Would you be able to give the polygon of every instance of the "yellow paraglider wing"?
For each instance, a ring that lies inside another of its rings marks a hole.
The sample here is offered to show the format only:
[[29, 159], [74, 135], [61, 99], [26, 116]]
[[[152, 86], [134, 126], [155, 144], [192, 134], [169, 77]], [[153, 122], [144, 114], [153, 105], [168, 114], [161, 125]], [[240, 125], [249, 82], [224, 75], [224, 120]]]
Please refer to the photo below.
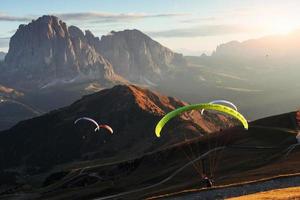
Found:
[[184, 112], [192, 110], [197, 110], [202, 109], [209, 110], [213, 110], [228, 114], [229, 115], [239, 120], [243, 125], [245, 129], [248, 129], [248, 123], [244, 116], [235, 110], [229, 107], [223, 105], [217, 104], [194, 104], [192, 105], [184, 106], [172, 111], [167, 114], [160, 120], [156, 126], [155, 131], [157, 137], [160, 137], [161, 130], [168, 121], [178, 115], [179, 115]]

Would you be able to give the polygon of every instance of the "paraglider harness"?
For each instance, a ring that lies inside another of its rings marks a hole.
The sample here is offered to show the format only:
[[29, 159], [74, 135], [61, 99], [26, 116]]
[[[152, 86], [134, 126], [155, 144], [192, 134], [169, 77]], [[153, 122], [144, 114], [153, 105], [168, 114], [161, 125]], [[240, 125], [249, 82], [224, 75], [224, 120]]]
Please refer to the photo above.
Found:
[[213, 179], [211, 179], [206, 176], [203, 177], [203, 182], [207, 188], [213, 187], [214, 182]]

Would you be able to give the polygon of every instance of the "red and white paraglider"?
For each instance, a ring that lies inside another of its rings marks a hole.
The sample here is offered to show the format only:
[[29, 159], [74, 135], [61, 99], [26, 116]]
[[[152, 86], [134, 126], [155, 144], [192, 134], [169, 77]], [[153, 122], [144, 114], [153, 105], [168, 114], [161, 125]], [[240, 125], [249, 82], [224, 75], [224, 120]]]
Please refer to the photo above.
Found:
[[113, 130], [110, 126], [105, 124], [101, 124], [99, 125], [94, 119], [87, 117], [80, 117], [82, 118], [77, 118], [79, 119], [75, 120], [74, 124], [77, 124], [79, 121], [84, 120], [92, 122], [96, 127], [94, 130], [95, 132], [100, 130], [100, 128], [103, 128], [107, 130], [112, 134], [113, 134]]

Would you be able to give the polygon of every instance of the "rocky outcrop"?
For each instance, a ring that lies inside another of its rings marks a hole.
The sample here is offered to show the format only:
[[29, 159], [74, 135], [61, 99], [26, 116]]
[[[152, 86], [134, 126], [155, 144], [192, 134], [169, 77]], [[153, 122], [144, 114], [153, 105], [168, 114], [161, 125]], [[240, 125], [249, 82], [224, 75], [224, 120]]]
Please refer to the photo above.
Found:
[[110, 34], [103, 36], [99, 42], [97, 41], [95, 48], [111, 62], [114, 67], [115, 72], [131, 81], [148, 84], [155, 83], [159, 81], [162, 77], [167, 72], [174, 66], [185, 66], [185, 61], [182, 55], [173, 52], [169, 49], [163, 46], [138, 30], [123, 30], [125, 31], [116, 32], [112, 31]]
[[84, 34], [81, 30], [73, 26], [69, 27], [63, 22], [56, 17], [52, 16], [43, 16], [32, 22], [27, 25], [20, 25], [17, 31], [11, 38], [9, 46], [9, 50], [5, 59], [5, 77], [9, 77], [14, 76], [14, 85], [21, 86], [35, 86], [42, 87], [48, 84], [53, 84], [59, 82], [70, 82], [83, 79], [105, 81], [115, 79], [114, 72], [111, 64], [91, 46], [89, 45], [88, 40], [89, 36]]
[[9, 85], [13, 87], [29, 88], [36, 87], [42, 88], [60, 83], [68, 83], [86, 80], [97, 80], [101, 82], [126, 82], [126, 79], [138, 83], [149, 85], [154, 85], [158, 82], [175, 66], [186, 66], [185, 60], [182, 55], [173, 52], [152, 39], [140, 31], [136, 30], [128, 30], [117, 32], [112, 31], [109, 35], [102, 36], [101, 40], [88, 30], [84, 33], [78, 28], [74, 26], [68, 27], [65, 23], [54, 16], [43, 16], [26, 25], [20, 25], [17, 31], [11, 38], [8, 51], [2, 69], [1, 82]]

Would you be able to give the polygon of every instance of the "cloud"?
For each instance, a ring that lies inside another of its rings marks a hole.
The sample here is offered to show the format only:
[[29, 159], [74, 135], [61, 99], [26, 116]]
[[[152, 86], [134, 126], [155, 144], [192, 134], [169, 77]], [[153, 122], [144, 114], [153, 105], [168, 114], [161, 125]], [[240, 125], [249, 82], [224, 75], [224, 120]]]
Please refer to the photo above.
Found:
[[32, 17], [22, 16], [24, 17], [14, 16], [9, 15], [2, 13], [0, 13], [0, 21], [16, 22], [24, 22], [31, 21], [32, 19]]
[[215, 21], [219, 18], [215, 17], [198, 17], [200, 18], [185, 19], [179, 21], [179, 22], [184, 23], [197, 23], [205, 21]]
[[60, 13], [53, 14], [64, 20], [88, 21], [99, 22], [107, 22], [111, 23], [113, 22], [128, 21], [141, 19], [152, 18], [164, 18], [181, 16], [188, 15], [184, 13], [175, 13], [157, 14], [137, 13], [114, 13], [94, 12], [84, 12], [82, 13], [68, 13], [58, 14]]
[[254, 31], [249, 28], [246, 28], [239, 25], [201, 25], [203, 26], [198, 26], [182, 29], [171, 29], [162, 31], [158, 31], [148, 32], [149, 35], [153, 37], [167, 37], [165, 38], [172, 37], [198, 37], [211, 36], [224, 35], [238, 33], [252, 31]]
[[[77, 12], [73, 13], [50, 13], [50, 14], [58, 17], [63, 20], [87, 21], [100, 22], [106, 22], [110, 23], [123, 21], [127, 21], [143, 19], [150, 18], [167, 18], [171, 17], [184, 16], [188, 14], [184, 13], [172, 13], [160, 14], [138, 13], [116, 13], [94, 12], [81, 12], [75, 13]], [[16, 16], [8, 15], [4, 13], [0, 12], [0, 21], [17, 22], [27, 22], [38, 17], [38, 16], [31, 15], [25, 16]]]

